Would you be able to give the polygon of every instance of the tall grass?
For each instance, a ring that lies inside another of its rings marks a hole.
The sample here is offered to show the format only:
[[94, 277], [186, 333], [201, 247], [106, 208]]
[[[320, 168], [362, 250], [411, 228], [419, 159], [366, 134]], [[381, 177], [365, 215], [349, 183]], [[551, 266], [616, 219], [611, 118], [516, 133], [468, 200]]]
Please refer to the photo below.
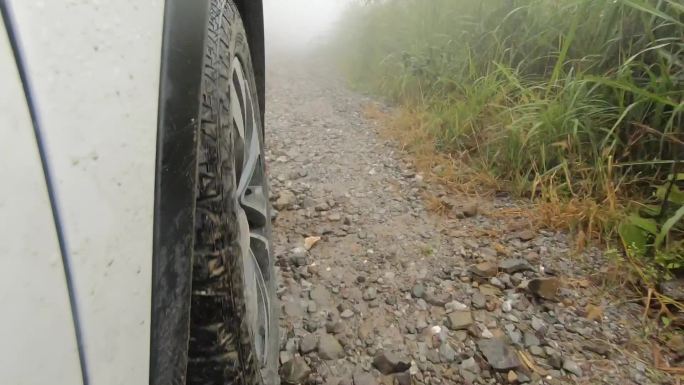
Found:
[[[346, 14], [335, 45], [338, 61], [354, 84], [419, 112], [420, 126], [429, 133], [438, 151], [468, 160], [469, 164], [490, 174], [515, 193], [534, 196], [549, 203], [590, 202], [585, 207], [603, 207], [607, 213], [616, 213], [630, 200], [645, 202], [650, 198], [650, 187], [664, 182], [684, 156], [684, 6], [680, 0], [385, 0], [351, 8]], [[616, 223], [607, 214], [596, 228], [609, 233]], [[579, 216], [584, 227], [593, 221], [590, 215]]]

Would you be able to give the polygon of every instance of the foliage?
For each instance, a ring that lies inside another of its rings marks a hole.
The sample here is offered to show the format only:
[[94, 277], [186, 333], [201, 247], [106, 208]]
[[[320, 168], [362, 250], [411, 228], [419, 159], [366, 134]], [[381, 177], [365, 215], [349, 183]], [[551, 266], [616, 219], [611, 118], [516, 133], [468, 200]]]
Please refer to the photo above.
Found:
[[[622, 221], [603, 220], [598, 228], [604, 236], [617, 231], [626, 244], [668, 269], [684, 266], [680, 243], [682, 220], [675, 198], [683, 194], [676, 183], [668, 183], [667, 175], [681, 172], [684, 141], [684, 6], [677, 0], [388, 0], [349, 8], [334, 46], [338, 62], [354, 85], [417, 111], [422, 129], [429, 133], [438, 150], [492, 175], [513, 192], [548, 202], [593, 201], [588, 207], [602, 207], [604, 218], [614, 218], [626, 210], [627, 202], [638, 202], [642, 210], [628, 214]], [[654, 185], [660, 192], [670, 184], [668, 198], [650, 195]], [[643, 208], [653, 204], [665, 211], [643, 216]]]
[[620, 224], [618, 231], [625, 249], [630, 257], [642, 259], [652, 257], [656, 264], [667, 276], [670, 272], [684, 268], [684, 242], [682, 235], [684, 231], [684, 194], [679, 187], [678, 182], [684, 181], [684, 175], [676, 176], [670, 175], [668, 183], [657, 187], [654, 194], [655, 198], [659, 201], [660, 205], [643, 205], [641, 209], [626, 216]]

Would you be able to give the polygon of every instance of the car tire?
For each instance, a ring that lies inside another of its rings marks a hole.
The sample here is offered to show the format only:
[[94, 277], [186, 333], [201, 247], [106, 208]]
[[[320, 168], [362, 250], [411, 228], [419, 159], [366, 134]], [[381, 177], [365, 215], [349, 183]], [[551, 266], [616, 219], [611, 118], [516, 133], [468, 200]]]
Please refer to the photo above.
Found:
[[277, 384], [278, 318], [275, 293], [276, 281], [270, 243], [271, 229], [261, 113], [246, 32], [235, 4], [231, 1], [211, 0], [209, 10], [201, 91], [199, 131], [197, 135], [197, 163], [194, 246], [187, 375], [186, 384]]

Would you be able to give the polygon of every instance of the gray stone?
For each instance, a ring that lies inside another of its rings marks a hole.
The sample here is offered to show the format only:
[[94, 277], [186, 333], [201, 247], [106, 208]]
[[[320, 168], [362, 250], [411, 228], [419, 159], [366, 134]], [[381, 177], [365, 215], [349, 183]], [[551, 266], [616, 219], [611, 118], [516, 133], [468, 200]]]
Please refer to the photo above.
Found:
[[354, 312], [350, 309], [345, 309], [340, 315], [341, 318], [346, 319], [352, 318], [354, 316]]
[[463, 378], [465, 382], [465, 384], [473, 384], [477, 380], [479, 376], [476, 374], [469, 371], [463, 370], [460, 373]]
[[489, 281], [491, 285], [503, 290], [504, 288], [505, 290], [505, 285], [496, 277], [491, 277]]
[[367, 301], [371, 301], [375, 299], [377, 296], [377, 289], [374, 287], [370, 287], [366, 289], [366, 290], [363, 294], [363, 299]]
[[459, 368], [463, 370], [468, 370], [474, 372], [479, 372], [479, 367], [477, 363], [473, 357], [468, 357], [470, 358], [465, 359], [459, 364]]
[[412, 385], [411, 375], [409, 371], [405, 371], [405, 372], [395, 374], [394, 377], [394, 383], [397, 385]]
[[468, 309], [468, 307], [464, 304], [458, 301], [453, 301], [446, 303], [444, 306], [447, 313], [449, 313], [455, 311], [463, 311]]
[[426, 354], [427, 360], [434, 364], [439, 364], [442, 362], [439, 353], [440, 352], [436, 349], [429, 349]]
[[466, 329], [473, 324], [472, 312], [468, 311], [455, 311], [447, 314], [446, 325], [450, 330], [462, 330]]
[[610, 354], [610, 346], [607, 344], [603, 343], [599, 343], [588, 341], [582, 344], [582, 348], [585, 350], [590, 351], [602, 356], [608, 357]]
[[530, 353], [535, 356], [540, 357], [545, 357], [546, 355], [544, 349], [543, 350], [540, 346], [536, 346], [534, 345], [529, 348]]
[[321, 358], [325, 360], [333, 360], [338, 359], [344, 357], [344, 350], [338, 340], [334, 336], [327, 334], [325, 334], [320, 337], [318, 344], [318, 353]]
[[535, 334], [528, 331], [524, 333], [524, 344], [526, 347], [537, 346], [541, 343], [539, 339]]
[[500, 277], [499, 278], [503, 284], [507, 287], [512, 287], [514, 286], [512, 282], [511, 281], [511, 276], [508, 274], [502, 274], [498, 276]]
[[416, 325], [415, 325], [419, 332], [420, 331], [421, 331], [429, 326], [425, 315], [424, 313], [419, 313], [416, 318]]
[[283, 210], [292, 208], [296, 202], [296, 197], [292, 191], [286, 190], [281, 191], [277, 200], [273, 205], [276, 210]]
[[331, 312], [332, 313], [329, 313], [326, 319], [325, 326], [327, 332], [332, 334], [336, 334], [340, 333], [344, 330], [344, 326], [339, 320], [339, 319], [336, 314]]
[[526, 383], [531, 381], [530, 377], [523, 371], [517, 371], [516, 373], [518, 377], [518, 382], [521, 383]]
[[534, 316], [533, 316], [531, 321], [531, 325], [534, 330], [541, 333], [545, 333], [547, 329], [547, 327], [545, 323], [540, 319]]
[[297, 247], [292, 249], [290, 253], [290, 261], [293, 266], [300, 267], [308, 265], [308, 257], [307, 259], [308, 252], [302, 247]]
[[518, 330], [514, 328], [511, 329], [506, 331], [508, 336], [513, 344], [518, 345], [522, 344], [522, 333]]
[[477, 342], [478, 347], [491, 366], [498, 371], [506, 371], [518, 368], [521, 364], [515, 351], [501, 339], [484, 339]]
[[285, 350], [293, 354], [297, 351], [297, 341], [293, 338], [289, 338], [286, 343], [285, 346]]
[[582, 370], [576, 362], [566, 357], [563, 361], [562, 368], [568, 372], [569, 372], [579, 377], [582, 376], [583, 372]]
[[280, 377], [284, 384], [293, 385], [301, 384], [306, 381], [310, 374], [311, 370], [302, 357], [295, 357], [281, 366], [279, 373], [280, 373]]
[[289, 317], [294, 318], [300, 318], [304, 316], [304, 310], [301, 305], [297, 302], [293, 301], [283, 301], [283, 314]]
[[670, 281], [666, 281], [660, 284], [660, 290], [662, 294], [673, 299], [677, 301], [684, 301], [684, 278], [678, 278]]
[[293, 354], [287, 351], [280, 351], [279, 353], [279, 357], [281, 365], [286, 363], [291, 360], [294, 356]]
[[317, 204], [316, 205], [314, 209], [315, 209], [315, 211], [321, 212], [330, 210], [330, 207], [327, 202], [324, 201]]
[[486, 305], [486, 298], [483, 294], [478, 291], [473, 294], [471, 299], [472, 305], [475, 309], [483, 309]]
[[511, 258], [503, 260], [499, 264], [499, 268], [505, 272], [509, 274], [513, 274], [517, 272], [524, 271], [533, 271], [534, 269], [527, 260], [519, 258]]
[[470, 267], [470, 272], [475, 275], [482, 278], [489, 278], [494, 276], [498, 273], [498, 269], [496, 265], [490, 262], [484, 262], [477, 264]]
[[421, 284], [417, 284], [415, 285], [414, 285], [411, 291], [412, 296], [415, 298], [423, 298], [425, 294], [425, 287]]
[[556, 355], [560, 356], [560, 353], [556, 350], [550, 346], [545, 346], [544, 348], [545, 352], [548, 356], [552, 356]]
[[369, 373], [363, 372], [357, 372], [352, 375], [353, 381], [353, 385], [376, 385], [377, 383], [376, 379]]
[[450, 299], [448, 295], [441, 295], [433, 293], [425, 293], [423, 297], [425, 301], [431, 305], [439, 307], [442, 307], [446, 305]]
[[456, 353], [455, 351], [448, 342], [443, 342], [440, 346], [438, 350], [442, 362], [453, 362], [455, 359]]
[[299, 347], [300, 353], [302, 354], [306, 354], [316, 350], [317, 345], [318, 343], [317, 338], [315, 334], [309, 334], [305, 336], [304, 336], [300, 342]]
[[561, 369], [563, 364], [560, 354], [556, 353], [549, 355], [549, 356], [547, 360], [550, 366], [556, 369]]
[[387, 375], [389, 374], [403, 372], [407, 370], [411, 367], [411, 362], [409, 358], [401, 355], [380, 350], [375, 355], [372, 364], [377, 369], [383, 374]]
[[320, 285], [316, 285], [309, 293], [309, 296], [311, 300], [315, 301], [318, 305], [323, 306], [329, 306], [331, 302], [330, 292], [324, 286]]

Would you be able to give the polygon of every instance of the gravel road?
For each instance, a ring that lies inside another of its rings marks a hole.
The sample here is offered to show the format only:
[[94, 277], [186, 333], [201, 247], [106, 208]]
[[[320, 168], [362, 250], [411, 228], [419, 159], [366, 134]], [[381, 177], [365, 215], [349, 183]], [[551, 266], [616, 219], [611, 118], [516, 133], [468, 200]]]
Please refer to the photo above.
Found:
[[[650, 370], [650, 348], [642, 338], [642, 328], [638, 321], [644, 309], [640, 304], [613, 299], [610, 289], [598, 284], [597, 273], [604, 264], [600, 251], [574, 252], [571, 238], [561, 232], [539, 229], [512, 213], [521, 206], [507, 197], [474, 199], [445, 193], [442, 186], [428, 184], [413, 167], [408, 156], [377, 132], [379, 127], [363, 117], [363, 108], [374, 100], [348, 90], [325, 66], [316, 66], [292, 59], [274, 59], [269, 62], [267, 100], [267, 143], [273, 204], [278, 212], [274, 224], [274, 247], [280, 279], [278, 294], [281, 305], [281, 378], [283, 383], [344, 385], [405, 384], [654, 384], [670, 382]], [[422, 197], [427, 193], [441, 197], [451, 209], [446, 216], [428, 212]]]

